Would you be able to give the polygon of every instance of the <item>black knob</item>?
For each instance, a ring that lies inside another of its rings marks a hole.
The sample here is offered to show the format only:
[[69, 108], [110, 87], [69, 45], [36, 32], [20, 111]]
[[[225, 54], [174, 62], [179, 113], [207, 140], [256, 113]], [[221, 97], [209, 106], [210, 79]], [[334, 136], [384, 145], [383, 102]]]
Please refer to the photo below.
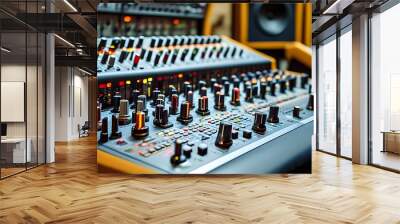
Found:
[[277, 106], [271, 106], [269, 112], [268, 119], [266, 120], [270, 123], [279, 123], [279, 107]]
[[105, 51], [101, 59], [101, 64], [106, 64], [109, 56], [109, 54], [107, 50], [106, 53]]
[[249, 139], [252, 137], [252, 132], [249, 130], [243, 130], [243, 137]]
[[142, 36], [140, 36], [137, 42], [136, 47], [137, 48], [141, 48], [144, 40], [144, 37]]
[[287, 85], [287, 81], [285, 80], [280, 80], [279, 84], [280, 86], [280, 93], [285, 94], [286, 93]]
[[261, 99], [265, 99], [266, 97], [267, 88], [267, 84], [265, 82], [261, 82], [260, 85], [260, 97]]
[[301, 76], [301, 88], [305, 89], [307, 84], [308, 84], [309, 81], [308, 76], [309, 75], [303, 74], [305, 75]]
[[253, 131], [259, 134], [264, 134], [266, 130], [266, 125], [267, 115], [263, 113], [256, 112], [254, 116], [254, 122], [252, 128]]
[[105, 117], [102, 120], [101, 125], [102, 123], [101, 127], [101, 131], [99, 141], [99, 143], [104, 143], [108, 141], [108, 119], [109, 118]]
[[301, 108], [298, 106], [294, 106], [293, 111], [293, 117], [295, 118], [299, 118], [300, 120], [301, 116], [300, 117]]
[[252, 88], [252, 93], [253, 97], [258, 97], [258, 86], [257, 85], [253, 85]]
[[307, 105], [307, 109], [311, 111], [315, 110], [314, 109], [314, 95], [310, 95], [309, 98]]
[[276, 96], [276, 83], [272, 81], [271, 83], [270, 81], [270, 93], [272, 96]]
[[152, 52], [153, 54], [152, 50], [148, 50], [146, 58], [147, 63], [148, 62], [150, 62], [152, 58]]
[[168, 118], [168, 110], [164, 108], [164, 106], [160, 104], [158, 104], [157, 106], [156, 104], [155, 117], [153, 121], [154, 125], [155, 125], [162, 128], [167, 128], [172, 127], [172, 123], [169, 123]]
[[187, 124], [193, 121], [193, 118], [190, 113], [190, 103], [187, 101], [186, 101], [182, 103], [180, 109], [180, 114], [177, 119], [179, 121], [183, 124]]
[[155, 47], [156, 41], [157, 41], [156, 37], [152, 37], [150, 43], [150, 47], [153, 47], [151, 48]]
[[198, 146], [198, 155], [203, 156], [205, 156], [208, 152], [208, 148], [207, 144], [203, 143], [200, 143]]
[[107, 42], [107, 38], [103, 37], [102, 39], [101, 37], [98, 47], [98, 51], [102, 51], [105, 47]]
[[198, 87], [201, 91], [202, 88], [207, 86], [206, 82], [204, 80], [200, 80], [198, 83]]
[[113, 67], [115, 63], [115, 55], [111, 55], [109, 58], [107, 68], [109, 69]]
[[240, 79], [236, 78], [233, 79], [233, 84], [234, 88], [239, 88], [240, 86]]
[[208, 108], [208, 97], [206, 96], [202, 96], [202, 97], [198, 99], [198, 110], [197, 108], [196, 113], [200, 114], [202, 116], [209, 115], [210, 113], [209, 109]]
[[210, 81], [210, 86], [213, 93], [214, 91], [214, 84], [218, 81], [214, 78], [211, 78]]
[[294, 91], [294, 87], [295, 89], [297, 85], [297, 79], [294, 75], [293, 77], [290, 77], [288, 81], [289, 83], [289, 89], [290, 91]]
[[128, 40], [127, 49], [129, 49], [133, 48], [135, 39], [132, 37], [131, 36]]
[[233, 143], [232, 138], [232, 124], [221, 122], [219, 126], [219, 128], [217, 136], [215, 143], [215, 145], [221, 148], [229, 148], [232, 144]]
[[224, 81], [224, 95], [229, 96], [230, 92], [230, 82], [228, 81]]
[[199, 95], [202, 96], [207, 96], [207, 88], [206, 87], [202, 87], [199, 92]]
[[192, 149], [193, 148], [187, 145], [185, 145], [182, 147], [183, 155], [188, 159], [192, 158], [191, 157]]
[[225, 98], [224, 93], [218, 92], [217, 92], [215, 96], [215, 100], [214, 107], [215, 109], [221, 111], [225, 111], [226, 109], [225, 102]]
[[121, 138], [122, 134], [119, 130], [118, 121], [115, 115], [112, 115], [112, 128], [111, 133], [109, 139], [116, 139]]
[[175, 151], [170, 160], [170, 161], [173, 166], [177, 166], [186, 161], [186, 156], [182, 154], [182, 152], [183, 140], [179, 139], [177, 139], [175, 143]]
[[159, 89], [158, 91], [157, 87], [154, 91], [153, 89], [152, 96], [153, 103], [152, 101], [152, 106], [155, 106], [156, 104], [156, 102], [160, 93], [161, 93]]
[[118, 60], [119, 63], [123, 63], [126, 58], [127, 58], [128, 54], [127, 50], [122, 50], [120, 53]]
[[245, 101], [248, 102], [252, 103], [253, 101], [253, 92], [251, 87], [249, 86], [247, 86], [245, 91], [246, 95], [245, 97]]
[[119, 109], [121, 97], [120, 95], [114, 95], [113, 98], [113, 109], [110, 111], [113, 113], [119, 113], [120, 110]]
[[131, 102], [132, 104], [131, 109], [134, 109], [138, 99], [139, 94], [140, 96], [140, 91], [136, 89], [134, 89], [133, 91], [132, 89], [131, 98]]

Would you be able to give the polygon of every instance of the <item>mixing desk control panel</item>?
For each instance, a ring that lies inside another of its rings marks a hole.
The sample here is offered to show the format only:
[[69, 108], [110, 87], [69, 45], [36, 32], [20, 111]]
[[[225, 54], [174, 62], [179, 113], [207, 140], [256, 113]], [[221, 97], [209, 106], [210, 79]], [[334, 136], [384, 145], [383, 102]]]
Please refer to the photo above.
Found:
[[167, 4], [139, 3], [99, 3], [97, 9], [98, 13], [101, 13], [97, 21], [97, 29], [100, 37], [110, 37], [123, 35], [130, 36], [149, 36], [188, 35], [196, 35], [200, 34], [203, 28], [204, 18], [207, 6], [206, 4], [201, 4], [197, 3], [191, 4]]
[[270, 68], [270, 61], [253, 51], [248, 49], [225, 37], [217, 36], [178, 36], [156, 37], [142, 37], [126, 37], [100, 38], [98, 41], [98, 66], [99, 80], [111, 80], [132, 77], [142, 77], [151, 74], [165, 75], [168, 74], [175, 74], [188, 72], [220, 69], [241, 68], [252, 68], [257, 67], [257, 69], [266, 68]]
[[[98, 149], [112, 155], [156, 173], [186, 174], [195, 173], [212, 173], [235, 160], [239, 160], [257, 148], [261, 147], [292, 131], [312, 122], [313, 118], [313, 96], [309, 94], [308, 76], [280, 71], [262, 70], [253, 72], [226, 75], [208, 80], [184, 81], [178, 90], [175, 85], [170, 85], [166, 88], [152, 88], [149, 96], [143, 94], [143, 90], [132, 89], [128, 97], [121, 95], [119, 91], [113, 93], [111, 106], [107, 107], [100, 105], [98, 109], [99, 116]], [[262, 168], [254, 173], [263, 172]], [[247, 161], [249, 167], [252, 161]]]

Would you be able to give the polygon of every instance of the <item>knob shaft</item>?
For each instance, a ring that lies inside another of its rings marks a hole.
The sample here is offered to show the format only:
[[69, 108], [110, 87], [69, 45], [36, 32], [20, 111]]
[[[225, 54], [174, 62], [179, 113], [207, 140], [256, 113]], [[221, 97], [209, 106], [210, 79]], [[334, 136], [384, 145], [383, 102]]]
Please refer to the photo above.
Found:
[[261, 113], [257, 112], [254, 116], [254, 122], [252, 128], [253, 131], [259, 134], [264, 134], [266, 130], [266, 125], [267, 115], [265, 113]]
[[172, 94], [171, 97], [170, 112], [170, 114], [175, 115], [178, 113], [179, 99], [178, 95], [176, 94]]
[[187, 101], [186, 101], [182, 103], [180, 109], [180, 114], [177, 119], [179, 121], [183, 124], [187, 124], [193, 121], [193, 118], [190, 113], [190, 103]]
[[200, 114], [201, 116], [205, 116], [210, 114], [210, 112], [208, 108], [208, 97], [206, 96], [204, 96], [198, 99], [198, 110], [197, 108], [196, 113]]
[[232, 124], [221, 122], [219, 126], [219, 128], [217, 136], [215, 143], [215, 145], [221, 148], [229, 148], [232, 144], [233, 143], [232, 138]]
[[112, 128], [111, 133], [109, 139], [116, 139], [121, 138], [122, 134], [119, 130], [118, 121], [115, 115], [112, 115]]
[[137, 111], [135, 117], [136, 117], [135, 120], [136, 121], [135, 125], [132, 129], [131, 134], [133, 138], [139, 139], [145, 137], [149, 134], [149, 129], [145, 124], [145, 113], [142, 111]]
[[271, 106], [269, 112], [268, 119], [266, 120], [270, 123], [279, 123], [279, 107], [277, 106]]
[[175, 147], [174, 154], [171, 158], [170, 161], [172, 165], [173, 166], [177, 166], [186, 161], [186, 156], [182, 154], [183, 140], [179, 139], [177, 139], [175, 143]]

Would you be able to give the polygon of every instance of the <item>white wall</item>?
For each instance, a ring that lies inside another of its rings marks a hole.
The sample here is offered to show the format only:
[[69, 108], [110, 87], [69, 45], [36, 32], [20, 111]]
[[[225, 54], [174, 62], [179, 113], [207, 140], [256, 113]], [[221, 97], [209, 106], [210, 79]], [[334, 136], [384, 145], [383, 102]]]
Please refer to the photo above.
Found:
[[83, 125], [85, 121], [88, 121], [88, 78], [81, 72], [75, 68], [69, 67], [56, 67], [55, 98], [55, 118], [56, 122], [55, 133], [55, 141], [67, 141], [79, 138], [78, 128], [78, 124]]

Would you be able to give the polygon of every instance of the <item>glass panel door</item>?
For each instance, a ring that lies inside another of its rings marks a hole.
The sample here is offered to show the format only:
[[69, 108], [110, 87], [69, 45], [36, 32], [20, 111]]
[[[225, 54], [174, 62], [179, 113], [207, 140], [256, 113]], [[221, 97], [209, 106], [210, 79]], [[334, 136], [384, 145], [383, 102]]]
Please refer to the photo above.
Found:
[[318, 131], [317, 148], [320, 150], [336, 154], [336, 134], [337, 130], [336, 123], [336, 54], [336, 36], [333, 36], [324, 43], [320, 44], [318, 48], [318, 106]]
[[350, 158], [352, 157], [352, 38], [351, 25], [341, 33], [340, 40], [340, 145], [340, 152], [342, 156]]

